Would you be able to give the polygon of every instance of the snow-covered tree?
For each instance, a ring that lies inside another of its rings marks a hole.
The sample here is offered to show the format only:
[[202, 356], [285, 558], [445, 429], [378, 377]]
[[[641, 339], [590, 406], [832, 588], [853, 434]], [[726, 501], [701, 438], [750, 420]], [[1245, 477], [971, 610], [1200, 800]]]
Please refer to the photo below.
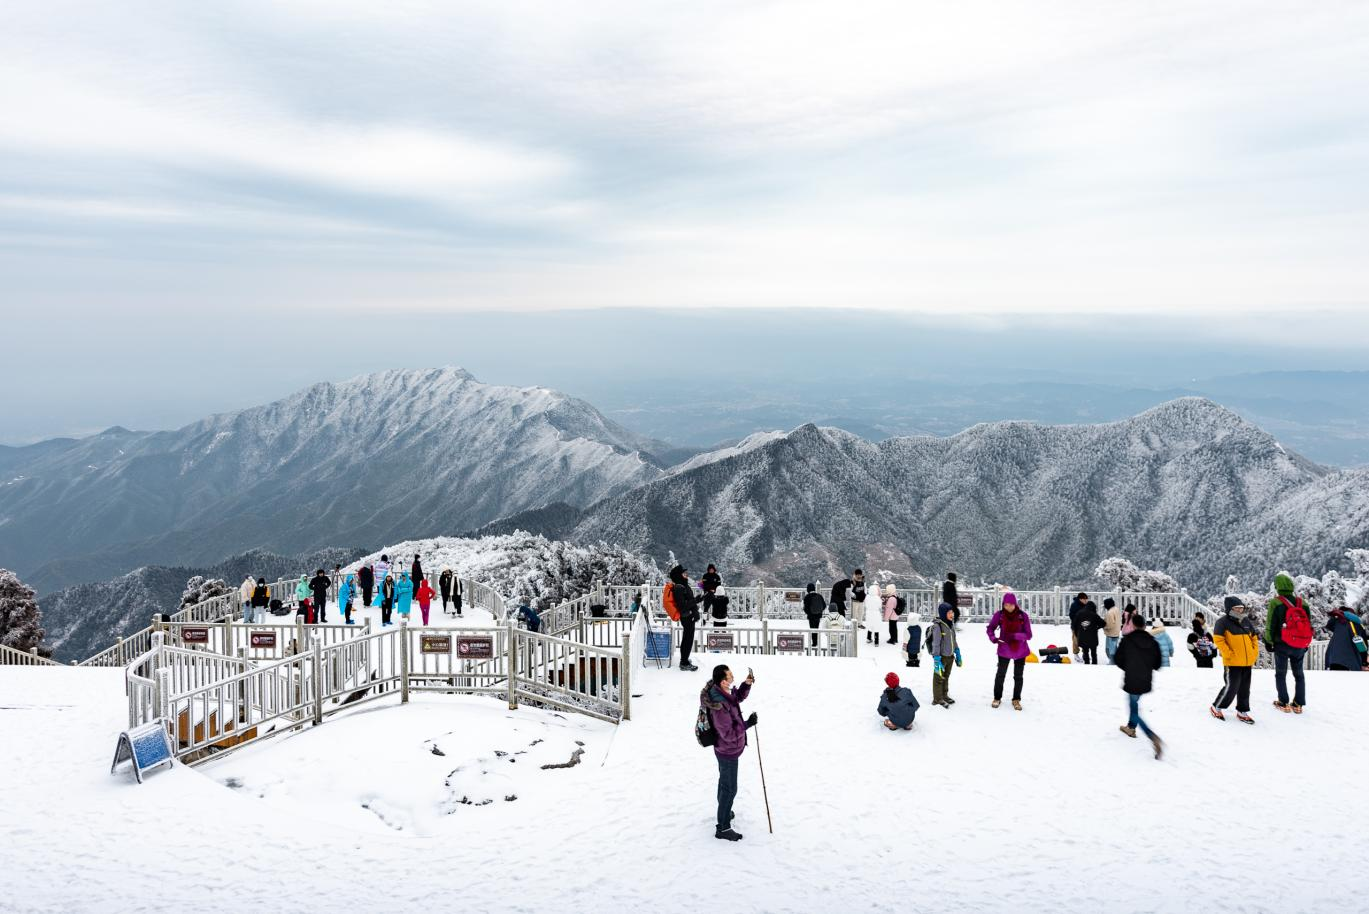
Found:
[[1109, 585], [1115, 590], [1141, 592], [1178, 592], [1180, 587], [1176, 579], [1162, 571], [1143, 570], [1130, 561], [1122, 557], [1114, 556], [1104, 560], [1094, 569], [1094, 576]]
[[41, 626], [41, 614], [34, 590], [23, 583], [16, 574], [0, 567], [0, 644], [23, 652], [39, 647], [45, 635], [45, 631]]
[[180, 608], [191, 606], [212, 598], [230, 593], [232, 589], [223, 580], [216, 578], [206, 578], [200, 575], [194, 575], [187, 580], [180, 602]]

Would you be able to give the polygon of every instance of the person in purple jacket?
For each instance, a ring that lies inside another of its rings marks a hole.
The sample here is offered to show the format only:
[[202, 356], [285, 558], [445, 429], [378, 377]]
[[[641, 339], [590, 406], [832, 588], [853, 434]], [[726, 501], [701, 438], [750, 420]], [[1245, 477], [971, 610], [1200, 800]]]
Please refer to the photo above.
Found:
[[997, 708], [1001, 703], [1008, 662], [1013, 663], [1014, 685], [1012, 704], [1014, 709], [1022, 710], [1021, 699], [1025, 661], [1030, 651], [1029, 644], [1032, 634], [1029, 616], [1017, 606], [1017, 599], [1011, 591], [1003, 595], [1001, 609], [994, 614], [987, 627], [988, 638], [997, 646], [998, 656], [992, 707]]
[[732, 809], [737, 790], [737, 778], [739, 759], [747, 745], [746, 730], [756, 725], [758, 717], [755, 711], [743, 721], [740, 704], [748, 697], [755, 677], [748, 671], [748, 677], [740, 688], [733, 690], [734, 677], [727, 665], [718, 665], [714, 669], [711, 681], [701, 692], [700, 702], [708, 710], [712, 726], [716, 734], [714, 749], [719, 768], [717, 821], [715, 838], [733, 841], [741, 840], [742, 835], [732, 829], [731, 824], [734, 814]]

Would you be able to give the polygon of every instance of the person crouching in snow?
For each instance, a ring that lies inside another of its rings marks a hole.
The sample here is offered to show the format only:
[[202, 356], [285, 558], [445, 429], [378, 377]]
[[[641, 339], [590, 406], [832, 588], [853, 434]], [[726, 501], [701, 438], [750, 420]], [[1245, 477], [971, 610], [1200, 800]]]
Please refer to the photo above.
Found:
[[884, 726], [891, 730], [911, 730], [919, 704], [909, 689], [900, 685], [900, 680], [896, 673], [890, 671], [885, 678], [886, 688], [883, 692], [878, 707], [878, 714], [882, 717]]
[[883, 609], [883, 619], [888, 625], [888, 644], [897, 646], [898, 642], [897, 624], [902, 609], [900, 596], [898, 597], [895, 585], [889, 584], [884, 586]]
[[1002, 597], [1002, 607], [991, 619], [986, 629], [988, 637], [997, 647], [998, 656], [992, 707], [1000, 707], [1007, 668], [1010, 662], [1013, 666], [1014, 686], [1012, 705], [1015, 710], [1022, 710], [1021, 700], [1025, 660], [1030, 651], [1029, 644], [1032, 634], [1030, 619], [1018, 606], [1015, 594], [1008, 592]]
[[415, 595], [419, 605], [423, 625], [427, 626], [429, 622], [430, 605], [433, 598], [436, 594], [427, 579], [423, 577]]
[[1127, 736], [1135, 738], [1137, 727], [1151, 740], [1156, 760], [1161, 759], [1163, 744], [1159, 737], [1140, 716], [1139, 704], [1141, 696], [1152, 691], [1153, 673], [1162, 666], [1162, 651], [1156, 640], [1145, 628], [1144, 619], [1137, 613], [1133, 613], [1135, 623], [1131, 631], [1122, 637], [1114, 656], [1114, 662], [1124, 673], [1122, 689], [1128, 694], [1129, 708], [1129, 722], [1119, 728]]
[[1240, 598], [1235, 596], [1227, 596], [1224, 601], [1225, 613], [1214, 627], [1214, 640], [1222, 657], [1224, 668], [1224, 685], [1210, 709], [1211, 715], [1220, 720], [1225, 720], [1223, 712], [1235, 699], [1238, 721], [1254, 725], [1254, 720], [1250, 715], [1249, 699], [1252, 669], [1259, 657], [1259, 637]]
[[1171, 637], [1167, 634], [1165, 623], [1162, 619], [1157, 619], [1154, 625], [1150, 630], [1150, 634], [1154, 637], [1161, 652], [1162, 661], [1161, 667], [1171, 667], [1171, 661], [1174, 651], [1174, 647]]
[[933, 657], [933, 704], [948, 708], [956, 702], [949, 695], [949, 680], [952, 662], [958, 667], [962, 663], [955, 630], [955, 621], [958, 615], [958, 609], [944, 602], [938, 608], [938, 619], [932, 624], [930, 652]]
[[908, 639], [906, 647], [907, 658], [906, 667], [920, 667], [920, 653], [922, 649], [922, 628], [920, 622], [920, 614], [910, 611], [907, 622], [907, 630]]

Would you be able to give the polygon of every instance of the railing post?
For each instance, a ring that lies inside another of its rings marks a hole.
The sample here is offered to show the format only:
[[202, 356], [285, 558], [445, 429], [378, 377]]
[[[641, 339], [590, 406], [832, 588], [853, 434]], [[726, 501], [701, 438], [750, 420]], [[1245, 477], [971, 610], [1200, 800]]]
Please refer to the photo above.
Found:
[[510, 620], [506, 625], [506, 666], [507, 700], [510, 711], [517, 709], [516, 686], [516, 624]]
[[851, 603], [851, 617], [847, 622], [847, 626], [849, 630], [849, 644], [850, 656], [854, 658], [858, 657], [858, 638], [859, 628], [855, 618], [854, 603]]
[[[312, 659], [312, 670], [314, 690], [314, 725], [320, 725], [323, 720], [323, 686], [321, 653], [322, 651], [320, 635], [315, 634], [312, 639], [311, 649]], [[407, 691], [407, 670], [406, 672], [406, 693]]]
[[406, 617], [401, 617], [399, 631], [401, 646], [401, 702], [406, 704], [409, 700], [410, 685], [409, 681], [410, 665], [409, 632]]
[[622, 646], [620, 663], [621, 667], [619, 688], [620, 692], [621, 720], [630, 720], [631, 713], [631, 633], [629, 630], [624, 637]]
[[761, 651], [762, 655], [768, 655], [773, 653], [768, 627], [768, 620], [762, 618], [761, 622], [762, 640], [762, 646]]
[[166, 669], [157, 669], [154, 675], [154, 693], [153, 700], [156, 711], [156, 716], [169, 723], [175, 724], [171, 721], [170, 706], [169, 683], [170, 672]]
[[758, 617], [763, 623], [766, 618], [765, 609], [766, 611], [765, 585], [762, 583], [758, 585], [757, 594], [757, 602]]
[[305, 650], [304, 633], [304, 625], [303, 616], [297, 615], [295, 621], [296, 627], [295, 646], [294, 653], [301, 653]]
[[[249, 695], [250, 687], [246, 678], [239, 682], [239, 709], [237, 717], [239, 723], [246, 723], [250, 720]], [[247, 661], [248, 651], [246, 647], [237, 649], [237, 655], [240, 660]]]

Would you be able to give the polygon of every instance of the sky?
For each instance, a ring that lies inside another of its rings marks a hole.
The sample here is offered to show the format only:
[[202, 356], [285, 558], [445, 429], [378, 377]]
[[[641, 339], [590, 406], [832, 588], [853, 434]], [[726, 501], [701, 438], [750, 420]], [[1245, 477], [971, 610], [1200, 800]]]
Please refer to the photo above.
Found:
[[[9, 8], [0, 38], [0, 317], [21, 345], [6, 360], [0, 442], [116, 424], [170, 425], [302, 380], [356, 375], [347, 365], [473, 364], [462, 315], [613, 309], [651, 314], [693, 309], [863, 309], [962, 322], [967, 332], [1076, 318], [1080, 334], [1112, 315], [1220, 344], [1231, 335], [1266, 345], [1306, 335], [1307, 363], [1359, 368], [1349, 341], [1369, 330], [1369, 273], [1362, 264], [1369, 203], [1369, 4], [1292, 2], [768, 3], [287, 2], [101, 4], [55, 0]], [[503, 353], [527, 383], [541, 383], [514, 336], [474, 347]], [[533, 317], [516, 326], [544, 349], [560, 324]]]

